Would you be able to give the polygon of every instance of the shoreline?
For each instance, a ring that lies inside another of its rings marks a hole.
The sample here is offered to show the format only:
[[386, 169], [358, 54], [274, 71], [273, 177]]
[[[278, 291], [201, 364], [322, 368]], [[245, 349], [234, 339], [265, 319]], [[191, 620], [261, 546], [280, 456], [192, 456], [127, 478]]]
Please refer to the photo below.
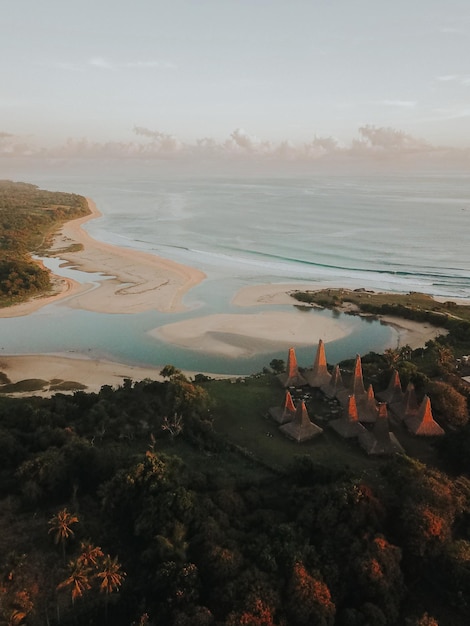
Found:
[[[90, 273], [90, 282], [83, 283], [51, 273], [56, 292], [8, 308], [0, 309], [0, 318], [26, 316], [49, 304], [55, 303], [69, 307], [103, 313], [131, 314], [151, 309], [169, 313], [184, 310], [182, 299], [186, 292], [207, 277], [202, 271], [142, 251], [123, 248], [95, 240], [82, 228], [85, 223], [102, 216], [94, 202], [87, 197], [90, 214], [64, 224], [54, 235], [49, 254], [63, 261], [63, 265]], [[326, 282], [302, 282], [295, 283], [272, 283], [246, 286], [233, 295], [231, 304], [240, 308], [240, 313], [207, 315], [165, 325], [149, 331], [149, 335], [180, 347], [234, 359], [294, 347], [315, 346], [320, 338], [327, 342], [344, 337], [350, 333], [346, 325], [337, 320], [313, 320], [298, 311], [287, 312], [269, 311], [269, 305], [302, 305], [289, 294], [293, 291], [323, 289], [329, 286]], [[164, 365], [149, 367], [89, 358], [83, 355], [67, 356], [54, 354], [0, 355], [0, 371], [4, 371], [13, 383], [30, 378], [71, 380], [86, 386], [86, 392], [97, 391], [104, 385], [117, 385], [127, 378], [137, 381], [146, 378], [159, 379], [159, 372]], [[380, 320], [396, 329], [398, 346], [408, 344], [414, 349], [447, 331], [430, 325], [388, 316], [378, 316]], [[260, 313], [247, 313], [245, 309], [265, 304], [268, 310]], [[72, 244], [81, 244], [82, 250], [70, 251]], [[227, 375], [207, 374], [221, 379]], [[98, 280], [92, 275], [101, 274]]]
[[[53, 242], [48, 252], [50, 256], [64, 261], [63, 265], [92, 274], [100, 273], [104, 275], [98, 280], [92, 276], [90, 282], [83, 283], [51, 273], [54, 293], [34, 297], [26, 302], [0, 309], [0, 318], [14, 317], [28, 315], [49, 304], [66, 302], [68, 307], [103, 313], [129, 314], [141, 312], [151, 309], [169, 313], [185, 310], [182, 300], [187, 291], [201, 282], [206, 278], [205, 273], [196, 268], [184, 265], [146, 252], [122, 248], [93, 239], [82, 227], [88, 221], [98, 218], [101, 214], [92, 200], [87, 198], [90, 215], [67, 222], [53, 235]], [[77, 251], [67, 250], [74, 244], [82, 245], [82, 249]]]

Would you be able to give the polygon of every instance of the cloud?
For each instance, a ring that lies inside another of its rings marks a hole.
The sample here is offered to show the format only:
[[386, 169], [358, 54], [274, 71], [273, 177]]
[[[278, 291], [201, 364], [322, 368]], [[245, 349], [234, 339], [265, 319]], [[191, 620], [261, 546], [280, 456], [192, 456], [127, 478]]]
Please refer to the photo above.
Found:
[[389, 100], [385, 99], [387, 100], [376, 101], [371, 104], [374, 104], [384, 106], [393, 107], [408, 108], [412, 108], [417, 105], [417, 101], [401, 100]]
[[437, 108], [433, 110], [439, 117], [437, 119], [441, 120], [444, 119], [450, 120], [454, 119], [465, 118], [470, 116], [470, 107], [468, 106], [466, 107], [457, 107]]
[[123, 67], [129, 68], [158, 69], [177, 69], [177, 65], [173, 63], [164, 61], [154, 60], [148, 61], [130, 61], [123, 64]]
[[[276, 163], [287, 162], [310, 163], [325, 161], [329, 163], [368, 163], [387, 160], [422, 163], [430, 161], [434, 164], [438, 158], [468, 164], [470, 160], [470, 149], [447, 148], [434, 145], [394, 128], [365, 125], [358, 129], [358, 135], [347, 145], [341, 144], [332, 136], [315, 136], [309, 141], [298, 144], [287, 139], [278, 143], [262, 140], [238, 127], [224, 140], [219, 141], [211, 137], [204, 137], [190, 143], [185, 143], [172, 134], [139, 126], [134, 127], [135, 140], [124, 142], [96, 142], [85, 139], [70, 138], [60, 145], [50, 148], [39, 147], [28, 140], [5, 132], [0, 134], [0, 154], [5, 157], [18, 156], [38, 156], [42, 158], [139, 159], [149, 159], [226, 162], [271, 162]], [[470, 108], [462, 112], [470, 116]]]
[[[367, 150], [397, 153], [397, 152], [406, 153], [413, 151], [429, 150], [432, 146], [425, 141], [414, 137], [406, 133], [387, 127], [378, 127], [367, 125], [359, 128], [359, 132], [363, 146]], [[354, 145], [358, 148], [358, 141]]]
[[89, 60], [89, 65], [93, 66], [94, 67], [106, 70], [114, 70], [115, 68], [114, 64], [112, 63], [108, 60], [103, 57], [94, 57]]
[[470, 74], [447, 74], [449, 75], [436, 76], [436, 80], [440, 82], [451, 82], [459, 84], [463, 86], [470, 86]]
[[153, 131], [144, 127], [135, 126], [133, 130], [136, 135], [142, 136], [152, 139], [151, 145], [147, 145], [147, 149], [151, 151], [155, 151], [160, 154], [172, 155], [178, 152], [183, 148], [183, 144], [175, 137], [173, 135], [164, 133], [159, 131]]
[[163, 69], [168, 70], [177, 68], [176, 64], [165, 61], [157, 60], [140, 60], [120, 62], [114, 62], [99, 55], [88, 60], [88, 64], [94, 67], [105, 70], [130, 69]]

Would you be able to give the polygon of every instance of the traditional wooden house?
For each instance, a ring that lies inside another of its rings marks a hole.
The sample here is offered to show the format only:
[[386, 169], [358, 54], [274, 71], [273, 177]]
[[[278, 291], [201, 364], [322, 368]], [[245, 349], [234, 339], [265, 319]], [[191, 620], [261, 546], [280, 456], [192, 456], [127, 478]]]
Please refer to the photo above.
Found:
[[394, 434], [389, 429], [389, 423], [387, 406], [384, 402], [378, 405], [378, 413], [376, 421], [372, 431], [366, 430], [358, 436], [358, 440], [361, 447], [365, 450], [368, 455], [389, 455], [397, 453], [404, 453], [403, 448]]
[[318, 345], [314, 362], [313, 369], [309, 369], [305, 371], [304, 375], [310, 387], [315, 388], [319, 388], [323, 385], [328, 384], [331, 378], [331, 374], [328, 372], [324, 344], [320, 338]]
[[307, 385], [307, 382], [303, 376], [299, 372], [295, 350], [294, 348], [290, 348], [288, 354], [286, 372], [279, 374], [278, 377], [284, 387], [298, 387]]
[[394, 369], [387, 388], [381, 392], [377, 393], [377, 399], [383, 402], [390, 404], [400, 402], [403, 400], [404, 394], [402, 390], [401, 384], [398, 371]]
[[367, 429], [360, 423], [356, 403], [355, 395], [350, 395], [348, 398], [348, 402], [345, 408], [343, 417], [330, 421], [329, 424], [342, 438], [350, 438], [357, 437]]
[[376, 422], [378, 414], [378, 408], [373, 389], [372, 385], [369, 385], [365, 398], [363, 398], [356, 403], [360, 422], [368, 423], [372, 423]]
[[353, 374], [348, 387], [338, 392], [336, 397], [343, 406], [347, 405], [349, 401], [349, 396], [354, 396], [357, 403], [366, 399], [366, 392], [364, 387], [361, 358], [360, 355], [356, 355], [355, 366]]
[[317, 436], [323, 432], [323, 429], [311, 422], [304, 401], [302, 401], [297, 407], [295, 416], [292, 421], [280, 426], [280, 431], [289, 438], [299, 443], [310, 439]]
[[336, 365], [334, 368], [333, 373], [328, 383], [322, 384], [320, 388], [324, 395], [331, 399], [335, 398], [340, 391], [344, 390], [344, 386], [339, 365]]
[[403, 420], [409, 417], [416, 416], [419, 410], [419, 407], [414, 386], [411, 382], [408, 384], [402, 399], [397, 402], [392, 402], [389, 407], [394, 416], [400, 420]]
[[416, 415], [405, 417], [405, 423], [407, 427], [413, 434], [423, 436], [441, 436], [445, 434], [445, 432], [441, 427], [434, 419], [432, 414], [431, 403], [429, 397], [425, 395]]
[[296, 410], [290, 392], [286, 389], [284, 404], [281, 406], [271, 407], [268, 412], [271, 418], [280, 424], [284, 424], [293, 420], [295, 416]]

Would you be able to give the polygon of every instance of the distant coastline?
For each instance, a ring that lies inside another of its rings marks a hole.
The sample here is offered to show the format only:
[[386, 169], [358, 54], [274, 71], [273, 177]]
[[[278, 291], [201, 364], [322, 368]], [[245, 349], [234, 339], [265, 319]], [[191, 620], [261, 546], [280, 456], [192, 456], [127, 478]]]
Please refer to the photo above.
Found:
[[[63, 306], [102, 313], [131, 314], [153, 309], [169, 313], [183, 311], [182, 297], [194, 286], [204, 280], [205, 274], [198, 269], [174, 262], [149, 253], [123, 248], [95, 240], [83, 228], [84, 223], [102, 216], [94, 202], [87, 198], [90, 214], [85, 217], [68, 222], [55, 235], [50, 254], [63, 260], [71, 267], [90, 273], [100, 272], [104, 278], [83, 283], [59, 276], [54, 277], [55, 294], [36, 298], [10, 308], [0, 310], [0, 318], [28, 315], [49, 304], [59, 303]], [[295, 312], [246, 314], [246, 308], [262, 305], [298, 304], [288, 293], [294, 289], [316, 289], [320, 284], [310, 282], [303, 284], [279, 283], [254, 285], [241, 290], [234, 296], [232, 304], [244, 312], [191, 318], [155, 329], [151, 333], [168, 343], [185, 348], [236, 358], [243, 355], [297, 346], [314, 346], [320, 338], [326, 341], [333, 341], [351, 332], [337, 320], [312, 320], [307, 317], [299, 325], [299, 317]], [[158, 378], [159, 368], [139, 367], [116, 363], [103, 359], [74, 358], [68, 355], [3, 355], [0, 368], [14, 382], [22, 379], [39, 377], [62, 378], [60, 371], [66, 372], [67, 378], [83, 384], [90, 390], [98, 390], [103, 384], [115, 384], [127, 377], [137, 380], [151, 377]], [[441, 333], [440, 329], [404, 320], [390, 318], [383, 321], [399, 328], [402, 343], [417, 347]]]

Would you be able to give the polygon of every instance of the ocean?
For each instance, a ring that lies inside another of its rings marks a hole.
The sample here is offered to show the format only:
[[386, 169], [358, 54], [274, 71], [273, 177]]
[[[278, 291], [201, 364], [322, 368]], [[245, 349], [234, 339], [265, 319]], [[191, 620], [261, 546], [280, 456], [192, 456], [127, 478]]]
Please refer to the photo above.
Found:
[[[470, 211], [470, 177], [462, 172], [389, 173], [357, 174], [322, 172], [297, 174], [291, 170], [282, 174], [217, 175], [161, 170], [153, 163], [132, 163], [114, 168], [112, 163], [101, 164], [99, 168], [48, 163], [35, 168], [18, 166], [4, 177], [35, 183], [43, 188], [75, 192], [93, 198], [103, 216], [86, 224], [86, 229], [94, 238], [123, 247], [142, 250], [202, 269], [208, 278], [185, 297], [186, 313], [168, 316], [154, 312], [126, 316], [106, 315], [73, 310], [53, 304], [26, 318], [0, 319], [1, 347], [4, 353], [74, 352], [126, 362], [157, 365], [169, 363], [189, 370], [247, 374], [257, 371], [274, 358], [287, 356], [279, 353], [237, 360], [210, 357], [150, 340], [147, 331], [162, 324], [192, 316], [226, 312], [244, 312], [229, 303], [234, 293], [243, 286], [265, 283], [313, 283], [399, 292], [419, 291], [450, 299], [470, 299], [470, 249], [468, 242]], [[394, 341], [393, 329], [351, 317], [352, 335], [326, 346], [328, 361], [333, 362], [372, 350], [380, 351]], [[299, 361], [313, 362], [314, 348], [300, 351]], [[331, 315], [328, 311], [306, 314]]]

